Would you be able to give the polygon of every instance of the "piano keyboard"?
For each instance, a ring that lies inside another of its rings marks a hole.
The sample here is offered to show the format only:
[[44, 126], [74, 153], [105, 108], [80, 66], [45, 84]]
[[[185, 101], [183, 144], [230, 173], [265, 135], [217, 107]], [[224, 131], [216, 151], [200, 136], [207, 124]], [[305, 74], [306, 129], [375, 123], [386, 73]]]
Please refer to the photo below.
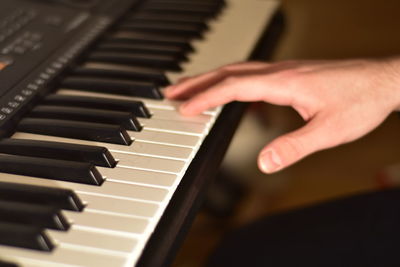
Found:
[[[196, 117], [181, 117], [177, 110], [179, 102], [163, 99], [161, 87], [186, 75], [192, 75], [230, 63], [247, 59], [268, 22], [277, 9], [278, 3], [273, 0], [228, 0], [220, 15], [204, 24], [203, 19], [212, 17], [222, 2], [218, 0], [197, 1], [167, 0], [147, 0], [137, 12], [136, 8], [100, 40], [67, 75], [62, 78], [57, 89], [44, 97], [19, 121], [12, 136], [0, 140], [0, 266], [38, 266], [136, 266], [147, 243], [190, 164], [221, 112], [221, 108], [207, 111]], [[159, 32], [166, 34], [169, 38], [160, 38]], [[190, 45], [181, 40], [192, 39]], [[154, 20], [155, 13], [161, 22]]]

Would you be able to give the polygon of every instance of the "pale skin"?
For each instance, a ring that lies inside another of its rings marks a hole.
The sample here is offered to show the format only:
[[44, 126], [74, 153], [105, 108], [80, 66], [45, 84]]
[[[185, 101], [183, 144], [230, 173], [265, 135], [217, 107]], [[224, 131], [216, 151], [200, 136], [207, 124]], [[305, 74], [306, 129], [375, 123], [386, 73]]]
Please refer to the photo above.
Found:
[[186, 99], [180, 107], [180, 112], [186, 116], [193, 116], [206, 110], [235, 100], [242, 101], [262, 101], [277, 105], [290, 106], [295, 109], [307, 123], [301, 128], [277, 138], [265, 146], [261, 151], [258, 158], [258, 166], [262, 172], [271, 173], [281, 170], [314, 152], [350, 142], [368, 133], [381, 124], [392, 111], [399, 110], [400, 104], [400, 58], [391, 58], [380, 60], [371, 60], [367, 59], [357, 60], [319, 61], [288, 61], [275, 63], [247, 62], [233, 64], [196, 76], [183, 78], [175, 84], [166, 88], [165, 93], [166, 97], [172, 99]]

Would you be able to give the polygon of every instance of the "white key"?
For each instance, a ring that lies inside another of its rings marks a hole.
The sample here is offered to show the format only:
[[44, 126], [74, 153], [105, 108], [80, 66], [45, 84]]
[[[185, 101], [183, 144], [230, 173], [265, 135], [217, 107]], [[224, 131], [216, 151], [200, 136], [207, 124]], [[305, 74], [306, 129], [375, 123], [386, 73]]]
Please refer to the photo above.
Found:
[[213, 121], [213, 116], [205, 114], [201, 114], [197, 116], [182, 116], [178, 111], [174, 110], [167, 110], [163, 109], [151, 108], [150, 110], [152, 114], [151, 118], [161, 120], [161, 119], [166, 120], [172, 121], [189, 122], [193, 123], [194, 122], [208, 125], [209, 124]]
[[84, 202], [88, 204], [85, 209], [117, 213], [121, 214], [132, 215], [151, 218], [155, 215], [159, 208], [159, 205], [152, 203], [148, 203], [135, 200], [114, 198], [113, 197], [101, 195], [101, 196], [83, 193], [84, 192], [77, 192], [78, 197]]
[[67, 232], [59, 231], [47, 230], [48, 234], [52, 240], [58, 243], [70, 244], [84, 246], [92, 248], [108, 250], [123, 253], [129, 253], [134, 250], [137, 244], [137, 239], [131, 237], [114, 235], [107, 233], [101, 233], [96, 231], [83, 230], [72, 226]]
[[169, 145], [158, 144], [143, 142], [136, 140], [130, 145], [130, 151], [137, 154], [141, 155], [154, 156], [185, 160], [191, 157], [193, 153], [193, 149], [191, 148], [173, 146]]
[[47, 186], [59, 188], [71, 189], [78, 193], [82, 192], [82, 193], [98, 195], [111, 196], [128, 199], [156, 202], [160, 202], [164, 200], [168, 192], [166, 189], [143, 186], [106, 181], [100, 186], [94, 186], [82, 184], [60, 181], [32, 177], [0, 173], [0, 181], [36, 185]]
[[114, 152], [111, 153], [118, 161], [117, 167], [123, 167], [137, 169], [155, 171], [172, 173], [173, 174], [179, 174], [182, 170], [186, 163], [184, 161], [169, 159], [151, 157], [138, 155], [129, 154]]
[[148, 219], [140, 218], [134, 218], [130, 216], [126, 215], [116, 214], [105, 214], [94, 211], [84, 210], [84, 212], [79, 212], [63, 211], [67, 218], [67, 219], [72, 220], [73, 224], [77, 227], [87, 227], [97, 229], [112, 231], [123, 232], [128, 235], [132, 233], [136, 234], [140, 234], [144, 232], [149, 223]]
[[128, 258], [103, 253], [103, 254], [85, 250], [84, 247], [60, 246], [55, 249], [50, 253], [10, 247], [4, 246], [0, 246], [0, 254], [6, 256], [6, 259], [12, 260], [16, 259], [16, 260], [20, 259], [23, 261], [32, 262], [37, 264], [42, 263], [42, 266], [54, 266], [57, 264], [66, 264], [78, 266], [94, 267], [105, 266], [124, 266]]
[[128, 132], [132, 139], [139, 141], [146, 142], [165, 144], [181, 146], [190, 147], [194, 148], [200, 146], [200, 137], [196, 136], [172, 133], [155, 131], [143, 129], [142, 131], [138, 132], [128, 131]]
[[56, 263], [46, 262], [34, 260], [26, 258], [15, 258], [15, 255], [14, 257], [5, 255], [0, 258], [3, 260], [7, 260], [14, 263], [15, 264], [17, 264], [17, 266], [30, 267], [45, 267], [49, 266], [54, 267], [77, 267], [77, 265], [66, 264]]
[[143, 125], [143, 127], [149, 130], [182, 134], [202, 136], [208, 133], [209, 127], [206, 125], [198, 123], [183, 122], [177, 121], [172, 121], [150, 118], [151, 119], [141, 118], [137, 118], [139, 122]]
[[105, 176], [110, 180], [115, 180], [122, 181], [130, 183], [136, 183], [152, 185], [161, 186], [171, 186], [175, 183], [178, 178], [177, 174], [164, 173], [128, 168], [121, 167], [115, 168], [105, 168], [97, 167], [101, 174]]

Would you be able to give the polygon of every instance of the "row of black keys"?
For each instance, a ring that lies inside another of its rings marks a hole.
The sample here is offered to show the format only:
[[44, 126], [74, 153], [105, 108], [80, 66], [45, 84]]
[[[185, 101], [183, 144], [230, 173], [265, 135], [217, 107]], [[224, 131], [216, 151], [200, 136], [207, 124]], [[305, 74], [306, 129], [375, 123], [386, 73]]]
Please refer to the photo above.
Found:
[[20, 247], [44, 251], [51, 251], [55, 246], [47, 236], [44, 229], [51, 229], [61, 231], [68, 231], [70, 224], [61, 212], [62, 209], [80, 212], [84, 210], [84, 205], [77, 195], [71, 190], [19, 184], [0, 182], [0, 244]]
[[[186, 60], [186, 54], [193, 50], [189, 43], [190, 39], [202, 36], [201, 32], [207, 29], [205, 20], [214, 15], [223, 5], [223, 1], [213, 0], [148, 0], [139, 10], [132, 14], [115, 29], [123, 33], [110, 34], [97, 46], [95, 52], [90, 53], [82, 63], [71, 70], [71, 75], [61, 82], [60, 87], [64, 88], [160, 99], [163, 97], [158, 88], [169, 83], [163, 71], [170, 70], [179, 70], [179, 63]], [[131, 140], [126, 130], [140, 131], [141, 127], [136, 117], [150, 118], [150, 114], [143, 102], [50, 94], [18, 124], [17, 130], [34, 133], [129, 145]], [[46, 251], [50, 251], [55, 247], [44, 233], [45, 229], [68, 231], [69, 224], [59, 211], [63, 209], [80, 212], [85, 208], [82, 202], [72, 190], [0, 182], [0, 244]], [[32, 140], [2, 139], [0, 143], [0, 172], [54, 179], [96, 185], [101, 185], [103, 178], [96, 170], [94, 166], [115, 167], [116, 161], [105, 147], [101, 147]], [[108, 68], [98, 68], [99, 62], [108, 63]], [[87, 62], [96, 62], [98, 66], [92, 67]], [[0, 266], [13, 265], [0, 261]]]
[[[51, 94], [43, 99], [41, 103], [30, 112], [27, 117], [21, 120], [17, 127], [18, 131], [40, 134], [49, 135], [125, 145], [130, 145], [132, 141], [126, 130], [141, 131], [141, 126], [135, 117], [150, 118], [150, 113], [142, 102], [136, 101], [89, 97], [74, 96]], [[3, 144], [0, 144], [0, 164], [0, 171], [13, 174], [35, 176], [45, 178], [96, 185], [101, 185], [103, 179], [94, 166], [113, 167], [115, 161], [110, 154], [105, 152], [104, 148], [85, 146], [76, 146], [51, 142], [45, 142], [17, 140], [3, 140]], [[94, 90], [106, 90], [116, 86], [89, 82], [85, 85]], [[74, 89], [81, 88], [78, 86], [68, 86]], [[64, 83], [68, 82], [72, 78], [67, 78]], [[115, 85], [125, 84], [118, 81]], [[124, 81], [128, 83], [132, 81]]]
[[[168, 81], [164, 74], [165, 71], [179, 71], [181, 62], [187, 60], [187, 54], [193, 51], [190, 41], [194, 38], [199, 38], [207, 27], [206, 20], [218, 13], [224, 2], [220, 1], [148, 1], [131, 14], [108, 34], [101, 41], [85, 58], [83, 62], [71, 71], [71, 75], [62, 81], [61, 86], [66, 88], [144, 97], [158, 99], [163, 98], [158, 87], [167, 85]], [[93, 67], [89, 63], [105, 63], [118, 64], [117, 69]]]
[[[201, 27], [207, 17], [189, 17], [181, 10], [191, 10], [193, 14], [198, 6], [205, 6], [207, 10], [217, 12], [221, 2], [186, 2], [181, 7], [182, 1], [152, 1], [129, 16], [121, 26], [116, 27], [115, 31], [119, 31], [127, 21], [136, 25], [135, 19], [145, 20], [154, 24], [151, 32], [145, 29], [129, 31], [130, 38], [118, 38], [110, 37], [111, 33], [97, 46], [96, 51], [89, 54], [79, 66], [72, 69], [71, 74], [60, 83], [59, 87], [67, 89], [92, 91], [110, 94], [119, 94], [139, 97], [162, 98], [159, 87], [168, 83], [163, 70], [151, 68], [145, 61], [150, 58], [154, 59], [155, 55], [164, 53], [164, 57], [173, 50], [180, 53], [182, 57], [190, 48], [190, 38], [171, 36], [162, 30], [162, 25], [170, 25], [169, 33], [173, 28], [171, 24], [178, 26], [196, 24], [198, 35], [205, 26]], [[87, 97], [80, 99], [64, 96], [50, 95], [40, 105], [33, 109], [28, 118], [22, 120], [18, 126], [18, 130], [27, 132], [104, 142], [108, 142], [125, 145], [130, 145], [131, 141], [126, 130], [141, 131], [141, 126], [135, 117], [149, 118], [150, 114], [142, 102], [124, 101], [101, 100]], [[164, 7], [167, 2], [170, 14], [161, 13], [160, 5]], [[146, 47], [147, 52], [136, 50], [138, 44]], [[103, 64], [103, 68], [98, 66], [99, 62], [107, 62], [114, 65]], [[180, 60], [174, 57], [173, 62], [178, 64]], [[177, 12], [173, 12], [172, 7], [177, 8]], [[151, 10], [155, 5], [157, 12]], [[160, 27], [160, 32], [153, 34]], [[103, 48], [109, 52], [101, 52]], [[110, 47], [111, 43], [115, 47]], [[96, 67], [92, 66], [97, 63]]]
[[[18, 131], [40, 134], [49, 135], [125, 145], [130, 145], [132, 141], [126, 130], [141, 131], [141, 126], [135, 117], [150, 118], [150, 113], [142, 102], [136, 101], [66, 95], [51, 94], [43, 99], [40, 104], [31, 111], [28, 116], [20, 121], [17, 127]], [[50, 142], [46, 142], [15, 140], [4, 140], [0, 146], [0, 164], [0, 171], [13, 174], [35, 176], [45, 178], [96, 185], [101, 185], [103, 179], [94, 166], [113, 167], [115, 161], [105, 149], [100, 147], [80, 146]], [[66, 78], [61, 86], [81, 90], [83, 84], [91, 89], [111, 93], [108, 88], [113, 88], [131, 83], [131, 79], [123, 82], [114, 80], [115, 85], [105, 83], [96, 77], [85, 83], [74, 84], [71, 80], [77, 80], [81, 78]], [[105, 72], [99, 72], [103, 77]], [[131, 71], [130, 77], [134, 76]], [[114, 73], [119, 72], [113, 69]]]
[[[84, 97], [80, 98], [70, 96], [49, 95], [27, 117], [20, 122], [17, 128], [20, 131], [88, 140], [113, 143], [125, 145], [130, 145], [131, 141], [126, 130], [141, 131], [141, 126], [135, 117], [149, 118], [150, 114], [142, 102], [120, 101]], [[158, 86], [167, 84], [168, 82], [163, 70], [143, 66], [140, 62], [121, 62], [118, 58], [121, 52], [115, 46], [108, 54], [113, 55], [103, 61], [112, 62], [98, 66], [101, 58], [92, 58], [97, 52], [90, 53], [79, 66], [72, 69], [71, 74], [60, 83], [59, 87], [68, 89], [92, 91], [110, 94], [119, 94], [140, 97], [163, 98]], [[180, 49], [177, 42], [173, 43], [165, 33], [152, 34], [145, 31], [139, 33], [144, 39], [126, 38], [123, 42], [127, 46], [133, 46], [140, 44], [148, 49], [148, 53], [152, 56], [157, 53], [169, 53], [172, 48], [177, 48], [180, 52], [184, 53], [189, 44], [190, 39], [185, 38]], [[132, 18], [145, 16], [148, 21], [157, 22], [157, 26], [167, 22], [185, 25], [185, 21], [190, 24], [194, 18], [190, 19], [179, 10], [179, 14], [175, 14], [167, 20], [167, 16], [157, 12], [154, 14], [145, 9], [150, 5], [146, 5], [140, 10], [130, 16]], [[133, 57], [147, 57], [136, 51], [123, 51], [123, 59]], [[98, 46], [100, 50], [103, 45], [107, 45], [110, 38], [106, 37]], [[204, 18], [196, 18], [197, 23], [204, 22]], [[156, 5], [163, 1], [153, 1], [150, 3]], [[170, 3], [183, 3], [179, 1], [164, 1]], [[194, 6], [201, 5], [195, 1]], [[189, 4], [185, 2], [185, 10]], [[136, 31], [129, 34], [138, 34]], [[212, 2], [206, 4], [212, 6]]]

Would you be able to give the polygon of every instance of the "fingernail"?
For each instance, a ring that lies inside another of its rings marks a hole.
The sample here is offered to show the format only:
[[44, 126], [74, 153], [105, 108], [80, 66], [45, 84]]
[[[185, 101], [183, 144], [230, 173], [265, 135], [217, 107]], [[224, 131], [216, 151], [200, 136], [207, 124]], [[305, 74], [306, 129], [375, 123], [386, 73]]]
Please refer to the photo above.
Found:
[[267, 150], [261, 154], [260, 159], [260, 166], [263, 172], [270, 173], [274, 172], [278, 170], [282, 167], [282, 163], [281, 159], [274, 149], [269, 149]]

